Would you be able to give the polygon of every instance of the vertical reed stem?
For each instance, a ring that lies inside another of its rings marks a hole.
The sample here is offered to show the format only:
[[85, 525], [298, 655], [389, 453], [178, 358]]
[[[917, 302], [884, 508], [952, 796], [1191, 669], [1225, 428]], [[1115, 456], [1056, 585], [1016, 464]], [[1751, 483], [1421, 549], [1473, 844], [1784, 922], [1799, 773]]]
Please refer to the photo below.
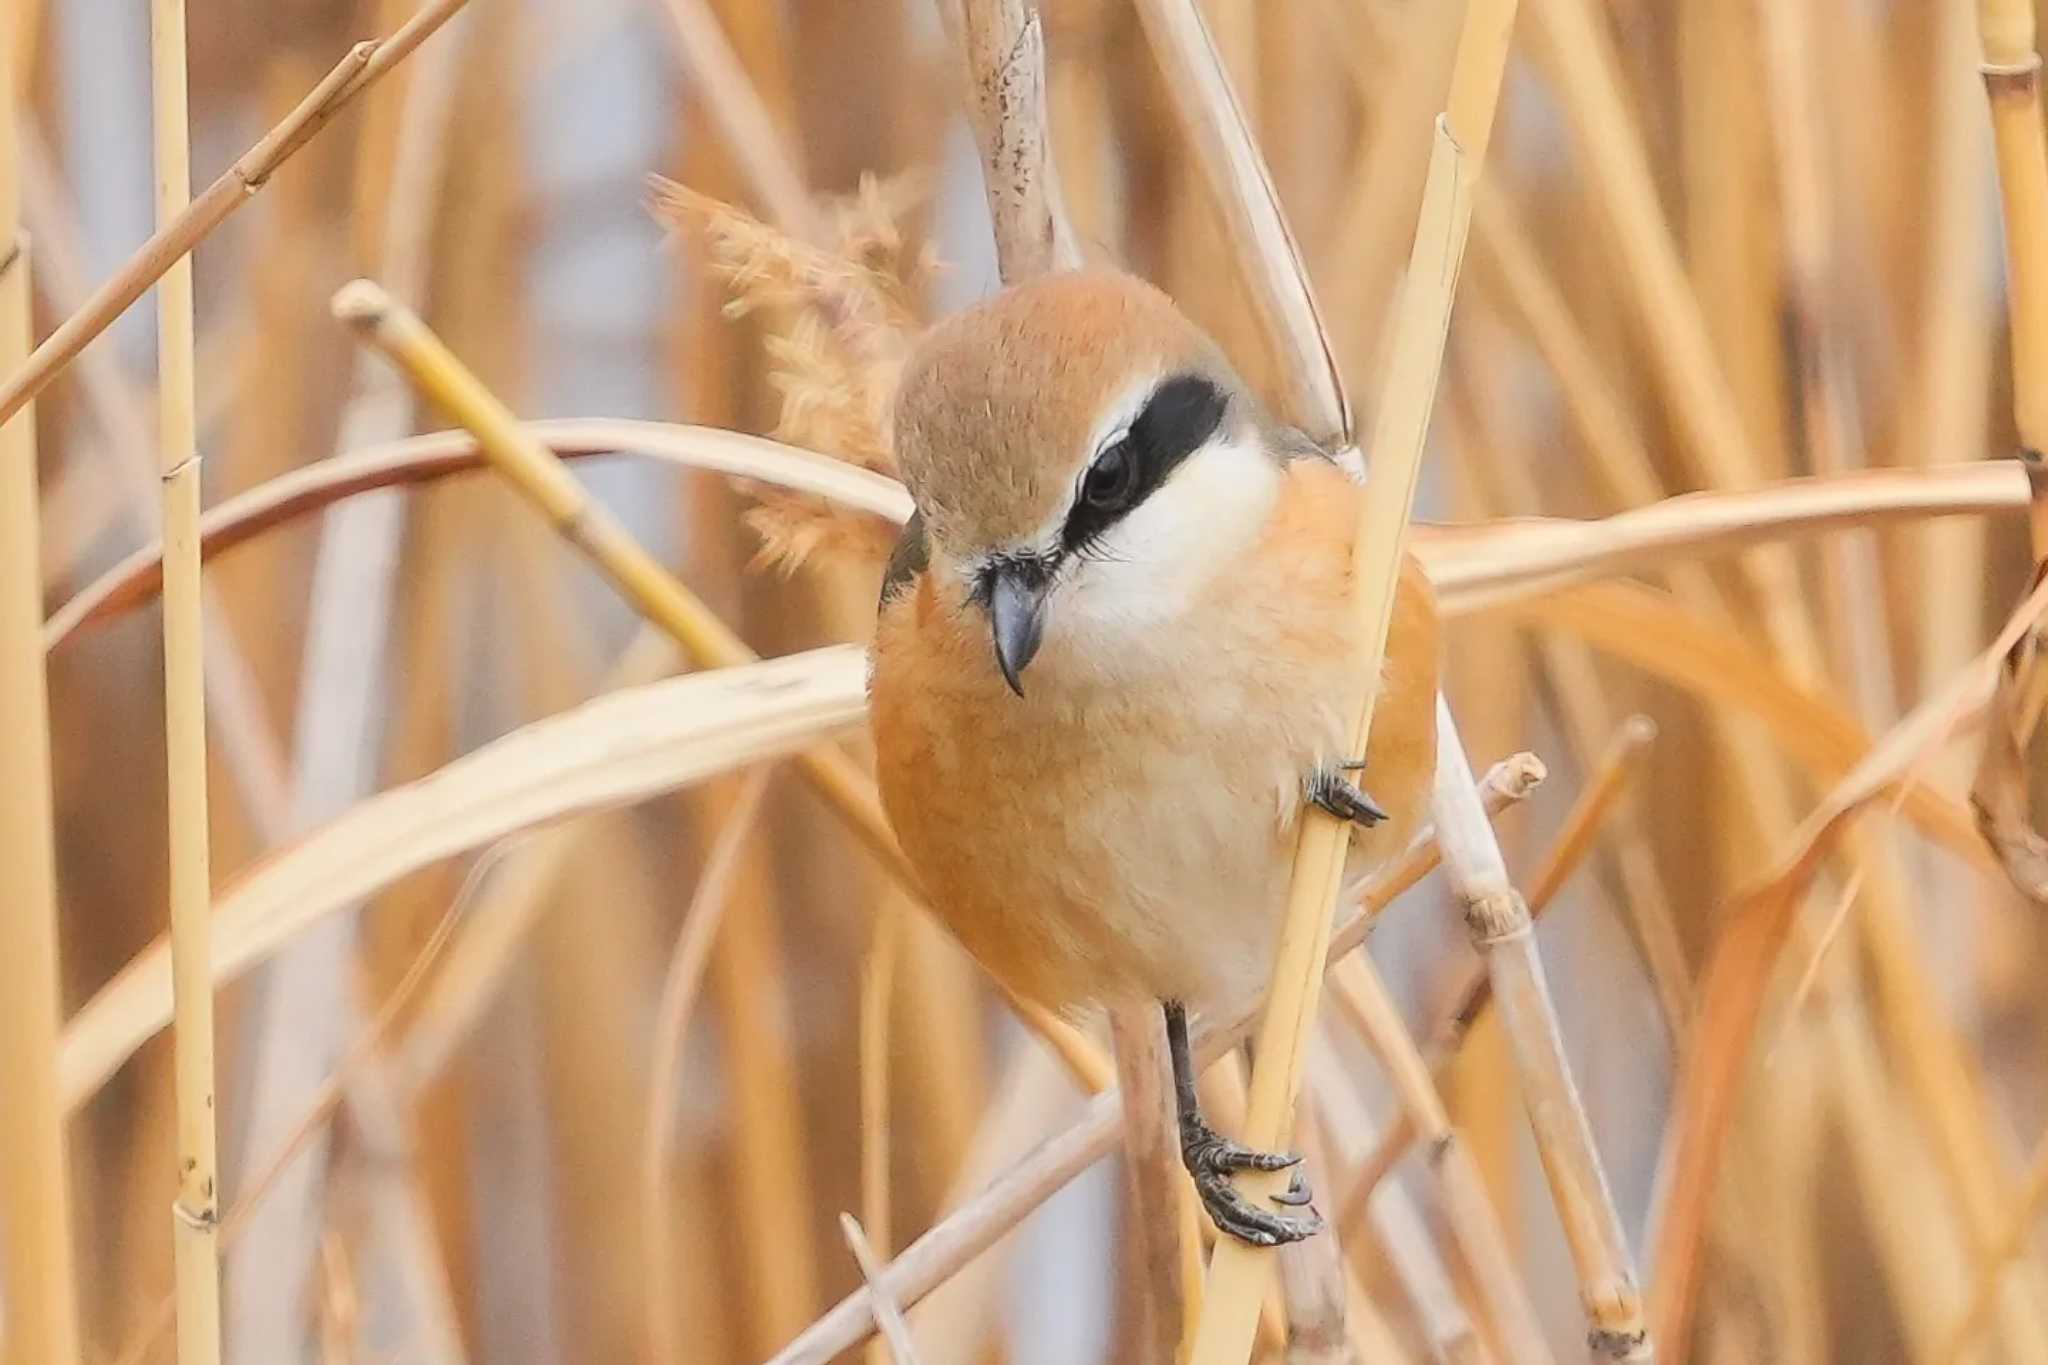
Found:
[[[2034, 12], [2027, 0], [1979, 0], [1978, 9], [1983, 47], [1982, 71], [1992, 118], [2005, 225], [2015, 413], [2021, 446], [2036, 461], [2048, 450], [2048, 132], [2044, 127]], [[2042, 527], [2035, 523], [2035, 558], [2048, 556]]]
[[[179, 1365], [216, 1365], [220, 1358], [219, 1269], [214, 1040], [209, 913], [210, 891], [199, 540], [200, 472], [195, 407], [192, 281], [190, 255], [180, 255], [159, 281], [159, 453], [164, 529], [164, 655], [169, 827], [169, 888], [175, 1022], [175, 1063], [178, 1122], [178, 1192], [173, 1210]], [[176, 220], [190, 200], [184, 0], [152, 0], [152, 58], [157, 220], [160, 228]]]
[[[0, 1101], [0, 1304], [4, 1302], [6, 1365], [75, 1365], [79, 1358], [78, 1319], [62, 1113], [56, 1077], [58, 1010], [56, 907], [48, 706], [42, 644], [35, 419], [32, 407], [0, 427], [0, 716], [0, 858], [8, 869], [8, 892], [0, 901]], [[13, 83], [15, 24], [0, 20], [0, 374], [16, 370], [29, 352], [31, 322], [27, 239], [20, 227], [20, 183]]]

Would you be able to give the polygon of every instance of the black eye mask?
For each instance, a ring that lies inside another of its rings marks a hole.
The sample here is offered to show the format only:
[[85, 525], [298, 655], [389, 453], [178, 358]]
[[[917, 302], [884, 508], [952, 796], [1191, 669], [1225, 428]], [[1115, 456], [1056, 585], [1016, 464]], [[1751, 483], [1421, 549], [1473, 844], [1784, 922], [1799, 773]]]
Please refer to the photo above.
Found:
[[1228, 396], [1206, 377], [1188, 374], [1171, 377], [1157, 387], [1127, 432], [1100, 453], [1087, 473], [1061, 533], [1064, 550], [1077, 551], [1099, 538], [1161, 486], [1184, 460], [1208, 441], [1221, 425], [1228, 407]]

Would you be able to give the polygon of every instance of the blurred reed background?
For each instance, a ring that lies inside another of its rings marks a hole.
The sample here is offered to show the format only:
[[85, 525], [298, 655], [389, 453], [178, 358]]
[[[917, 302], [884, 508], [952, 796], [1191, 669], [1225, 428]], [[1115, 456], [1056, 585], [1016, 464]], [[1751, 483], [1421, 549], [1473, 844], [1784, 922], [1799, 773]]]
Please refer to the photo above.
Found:
[[[234, 954], [216, 1010], [226, 1358], [235, 1361], [724, 1362], [768, 1359], [862, 1281], [841, 1211], [885, 1261], [1034, 1146], [1083, 1118], [1086, 1091], [901, 891], [783, 752], [841, 730], [857, 756], [858, 663], [820, 655], [811, 712], [772, 721], [757, 693], [645, 690], [681, 660], [534, 512], [486, 473], [451, 477], [399, 438], [448, 425], [329, 315], [336, 287], [368, 274], [417, 311], [495, 393], [564, 452], [650, 451], [574, 461], [576, 477], [758, 653], [773, 657], [866, 635], [882, 523], [687, 467], [707, 447], [669, 422], [765, 433], [886, 473], [889, 375], [917, 325], [995, 287], [996, 262], [961, 57], [933, 0], [473, 0], [298, 152], [195, 251], [197, 416], [207, 507], [373, 447], [404, 486], [255, 506], [204, 572], [216, 938]], [[1418, 515], [1429, 522], [1607, 516], [1682, 493], [1838, 477], [1845, 502], [1686, 504], [1605, 583], [1564, 589], [1527, 566], [1605, 543], [1537, 523], [1417, 534], [1447, 585], [1449, 693], [1476, 767], [1529, 750], [1550, 775], [1498, 823], [1513, 875], [1545, 912], [1539, 937], [1580, 1088], [1670, 1361], [2048, 1361], [2048, 1272], [2033, 1217], [2048, 1187], [2048, 1043], [2039, 841], [2024, 828], [2039, 686], [2016, 665], [1984, 725], [1894, 726], [1968, 673], [2030, 586], [2026, 482], [2011, 456], [2048, 416], [2039, 277], [2024, 274], [2048, 224], [2026, 200], [2028, 6], [1959, 0], [1530, 0], [1522, 6], [1450, 340]], [[152, 580], [119, 567], [158, 535], [153, 294], [62, 370], [35, 406], [62, 1018], [51, 1098], [35, 878], [5, 894], [9, 1052], [5, 1358], [37, 1365], [30, 1338], [75, 1312], [83, 1361], [170, 1360], [175, 1109], [168, 1031], [162, 622]], [[1464, 5], [1424, 0], [1204, 0], [1200, 5], [1299, 243], [1363, 432], [1370, 423]], [[1341, 1244], [1349, 1326], [1333, 1343], [1286, 1337], [1276, 1296], [1260, 1360], [1525, 1360], [1451, 1223], [1427, 1109], [1381, 1062], [1403, 1054], [1354, 985], [1332, 989], [1299, 1133]], [[1281, 379], [1136, 8], [1119, 0], [1041, 0], [1052, 151], [1081, 249], [1161, 283], [1266, 385]], [[150, 20], [127, 0], [12, 0], [12, 141], [39, 339], [126, 262], [151, 229]], [[1090, 1168], [908, 1313], [925, 1362], [1146, 1361], [1156, 1285], [1114, 1157]], [[1554, 1358], [1584, 1352], [1572, 1269], [1492, 1014], [1457, 1024], [1474, 958], [1434, 877], [1388, 910], [1369, 949], [1423, 1048]], [[188, 17], [195, 187], [287, 116], [356, 39], [399, 31], [418, 0], [213, 2]], [[23, 1150], [62, 1121], [69, 1215]], [[0, 724], [32, 738], [35, 699], [9, 689]], [[2002, 205], [1985, 45], [2008, 154]], [[1816, 822], [1875, 792], [1860, 822]]]

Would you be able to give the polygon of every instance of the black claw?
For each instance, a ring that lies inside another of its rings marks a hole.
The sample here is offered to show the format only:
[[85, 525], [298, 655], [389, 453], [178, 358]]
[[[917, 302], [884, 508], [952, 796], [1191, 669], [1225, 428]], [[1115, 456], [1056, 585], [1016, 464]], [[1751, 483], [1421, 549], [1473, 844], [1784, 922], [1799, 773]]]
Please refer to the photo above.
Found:
[[1286, 1191], [1271, 1196], [1272, 1202], [1290, 1207], [1307, 1207], [1312, 1205], [1313, 1193], [1300, 1171], [1296, 1170]]
[[1321, 767], [1311, 773], [1306, 784], [1308, 799], [1321, 809], [1338, 818], [1371, 827], [1388, 818], [1387, 812], [1356, 784], [1338, 775], [1338, 770], [1353, 770], [1363, 766], [1361, 762], [1345, 761], [1336, 765], [1336, 770]]
[[1272, 1246], [1304, 1240], [1320, 1231], [1323, 1225], [1321, 1218], [1312, 1212], [1306, 1217], [1289, 1216], [1258, 1209], [1243, 1197], [1222, 1173], [1208, 1172], [1196, 1178], [1196, 1186], [1206, 1208], [1219, 1230], [1254, 1245]]
[[[1311, 1209], [1309, 1217], [1293, 1217], [1259, 1209], [1237, 1191], [1229, 1178], [1234, 1171], [1274, 1172], [1297, 1166], [1301, 1159], [1298, 1154], [1261, 1152], [1218, 1135], [1204, 1125], [1186, 1125], [1183, 1131], [1183, 1158], [1212, 1219], [1220, 1230], [1256, 1245], [1269, 1246], [1302, 1240], [1320, 1231], [1323, 1222]], [[1313, 1197], [1298, 1169], [1285, 1192], [1271, 1197], [1275, 1203], [1295, 1207], [1306, 1206]]]

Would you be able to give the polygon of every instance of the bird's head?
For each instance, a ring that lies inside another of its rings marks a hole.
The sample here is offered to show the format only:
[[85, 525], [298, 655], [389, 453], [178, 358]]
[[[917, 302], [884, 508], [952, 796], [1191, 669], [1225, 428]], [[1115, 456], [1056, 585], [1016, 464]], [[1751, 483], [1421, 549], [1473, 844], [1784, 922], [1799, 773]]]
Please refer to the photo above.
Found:
[[1089, 652], [1116, 651], [1134, 631], [1178, 620], [1263, 525], [1277, 490], [1278, 468], [1258, 406], [1213, 342], [1156, 289], [1120, 272], [1087, 270], [1045, 276], [1002, 292], [936, 325], [906, 365], [893, 417], [899, 465], [925, 525], [932, 573], [953, 575], [964, 601], [987, 616], [997, 666], [1013, 690], [1045, 641], [1064, 637]]

